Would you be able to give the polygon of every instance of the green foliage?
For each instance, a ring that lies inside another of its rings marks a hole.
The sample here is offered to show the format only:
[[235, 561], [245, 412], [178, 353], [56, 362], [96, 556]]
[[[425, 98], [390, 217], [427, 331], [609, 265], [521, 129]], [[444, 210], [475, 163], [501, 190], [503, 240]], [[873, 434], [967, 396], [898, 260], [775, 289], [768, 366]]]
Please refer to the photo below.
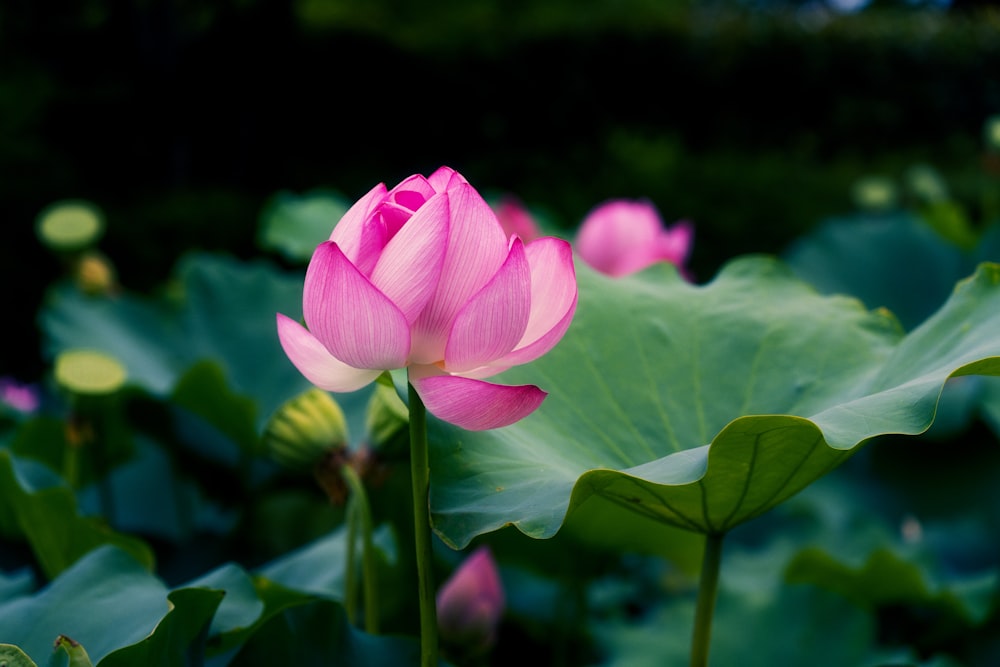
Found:
[[[672, 268], [649, 270], [631, 279], [611, 280], [579, 267], [580, 302], [574, 324], [556, 349], [538, 361], [504, 374], [505, 381], [559, 388], [534, 415], [506, 429], [468, 434], [440, 424], [433, 430], [432, 507], [436, 530], [448, 542], [461, 548], [473, 537], [510, 522], [534, 537], [553, 536], [567, 514], [596, 497], [665, 524], [702, 533], [725, 532], [779, 504], [848, 458], [859, 444], [884, 433], [920, 433], [930, 426], [943, 384], [951, 375], [1000, 374], [1000, 346], [994, 335], [1000, 324], [1000, 265], [984, 265], [959, 287], [937, 314], [917, 330], [904, 337], [894, 318], [881, 311], [868, 312], [852, 299], [819, 296], [778, 263], [761, 257], [735, 260], [710, 284], [701, 288], [684, 283]], [[603, 536], [603, 527], [590, 523], [587, 529]]]

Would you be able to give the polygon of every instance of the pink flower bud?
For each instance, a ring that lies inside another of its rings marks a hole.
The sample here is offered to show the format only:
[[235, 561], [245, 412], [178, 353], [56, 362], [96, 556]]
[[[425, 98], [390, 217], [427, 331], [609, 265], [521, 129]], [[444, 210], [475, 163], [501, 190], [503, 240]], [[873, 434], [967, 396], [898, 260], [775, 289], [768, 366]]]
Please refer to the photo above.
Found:
[[576, 240], [576, 249], [585, 262], [593, 268], [607, 275], [618, 277], [629, 275], [662, 261], [669, 262], [682, 269], [691, 247], [693, 238], [693, 227], [688, 221], [681, 221], [666, 229], [654, 205], [645, 201], [612, 200], [593, 209], [581, 224]]
[[496, 215], [503, 229], [508, 237], [516, 235], [527, 244], [541, 235], [538, 225], [527, 209], [523, 206], [519, 200], [512, 196], [505, 196], [495, 208]]
[[498, 571], [488, 546], [481, 546], [468, 557], [442, 586], [437, 596], [437, 612], [440, 637], [444, 643], [472, 653], [484, 651], [494, 644], [497, 628], [505, 607], [505, 598]]

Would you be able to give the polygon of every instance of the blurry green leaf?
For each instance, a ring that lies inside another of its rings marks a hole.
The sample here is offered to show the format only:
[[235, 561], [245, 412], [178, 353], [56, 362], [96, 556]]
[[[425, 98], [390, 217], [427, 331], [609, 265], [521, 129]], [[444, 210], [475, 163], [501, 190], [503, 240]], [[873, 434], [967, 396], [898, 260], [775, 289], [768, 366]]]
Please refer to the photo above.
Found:
[[0, 451], [0, 504], [11, 509], [21, 533], [30, 544], [46, 576], [53, 579], [83, 555], [100, 545], [113, 544], [123, 549], [149, 569], [153, 568], [153, 554], [147, 545], [140, 540], [117, 533], [109, 528], [98, 518], [80, 516], [73, 492], [65, 486], [55, 485], [50, 473], [41, 474], [25, 462], [19, 463], [6, 451]]
[[[268, 563], [258, 570], [259, 574], [267, 579], [284, 587], [336, 600], [342, 600], [344, 592], [344, 566], [347, 554], [346, 537], [346, 527], [342, 526], [330, 534]], [[387, 576], [389, 568], [397, 562], [397, 547], [394, 534], [389, 526], [383, 525], [374, 530], [373, 540], [379, 559], [380, 581], [387, 583], [393, 579]]]
[[805, 548], [790, 563], [786, 574], [789, 582], [811, 584], [839, 594], [865, 609], [894, 604], [903, 604], [937, 611], [951, 620], [970, 625], [978, 625], [986, 619], [997, 591], [998, 576], [996, 570], [945, 581], [935, 580], [928, 569], [886, 548], [879, 548], [869, 553], [863, 562], [841, 562], [819, 548]]
[[181, 667], [200, 661], [204, 653], [203, 641], [209, 623], [227, 591], [191, 588], [184, 588], [170, 592], [167, 596], [168, 610], [149, 635], [140, 641], [113, 652], [100, 662], [100, 667], [127, 667], [158, 664]]
[[[839, 597], [811, 587], [784, 585], [780, 578], [781, 567], [787, 561], [789, 544], [777, 543], [754, 553], [731, 550], [723, 564], [719, 595], [713, 622], [711, 664], [770, 667], [774, 665], [814, 665], [818, 667], [839, 667], [859, 664], [875, 642], [875, 629], [872, 617]], [[638, 618], [611, 619], [594, 623], [594, 631], [602, 651], [608, 656], [600, 665], [627, 667], [688, 664], [694, 609], [693, 595], [672, 596], [662, 595], [658, 603]]]
[[[296, 319], [301, 316], [303, 276], [279, 271], [272, 264], [261, 261], [244, 263], [227, 257], [192, 252], [181, 261], [177, 270], [178, 300], [142, 299], [128, 294], [113, 298], [97, 299], [84, 296], [69, 286], [54, 288], [40, 314], [46, 354], [52, 356], [67, 348], [86, 347], [111, 353], [125, 364], [131, 381], [158, 395], [169, 395], [186, 371], [198, 361], [213, 360], [231, 389], [222, 403], [237, 414], [212, 417], [240, 438], [246, 438], [247, 398], [256, 402], [255, 429], [260, 432], [269, 416], [286, 400], [312, 386], [287, 359], [277, 338], [275, 318], [278, 311]], [[364, 410], [371, 389], [338, 396], [353, 432], [363, 433]], [[194, 376], [203, 378], [216, 371], [200, 370]], [[195, 393], [189, 386], [181, 394], [186, 399]]]
[[172, 402], [186, 409], [214, 426], [246, 451], [258, 453], [260, 440], [257, 434], [256, 423], [257, 406], [252, 399], [232, 391], [226, 381], [223, 369], [215, 362], [206, 360], [197, 363], [188, 369], [180, 378], [174, 388], [171, 398]]
[[[551, 392], [540, 410], [512, 427], [469, 434], [432, 419], [432, 510], [435, 529], [450, 545], [462, 547], [474, 536], [511, 523], [530, 536], [549, 537], [585, 502], [606, 501], [668, 525], [700, 532], [724, 532], [780, 504], [846, 459], [859, 444], [883, 433], [920, 433], [932, 423], [937, 399], [948, 376], [1000, 373], [1000, 266], [986, 265], [957, 287], [950, 301], [919, 329], [904, 337], [893, 317], [863, 310], [853, 298], [821, 297], [776, 261], [750, 256], [731, 262], [709, 286], [684, 283], [671, 267], [657, 267], [627, 279], [611, 280], [579, 266], [580, 302], [575, 321], [558, 347], [540, 359], [499, 376], [508, 384], [533, 383]], [[605, 525], [591, 525], [594, 535], [604, 535]], [[650, 542], [664, 537], [649, 529]]]
[[920, 207], [919, 212], [922, 218], [942, 237], [962, 249], [971, 249], [976, 246], [978, 239], [976, 233], [968, 219], [963, 208], [956, 202], [948, 199], [936, 200]]
[[56, 650], [62, 649], [68, 655], [68, 667], [92, 667], [92, 663], [84, 647], [78, 642], [64, 635], [60, 635], [56, 640], [54, 646]]
[[[0, 627], [37, 661], [49, 659], [55, 639], [60, 635], [67, 635], [85, 646], [95, 664], [137, 665], [142, 664], [180, 665], [184, 663], [168, 657], [186, 649], [192, 640], [194, 626], [207, 624], [222, 597], [219, 591], [197, 591], [168, 598], [168, 590], [144, 565], [119, 549], [109, 545], [90, 551], [38, 593], [0, 605]], [[145, 645], [130, 651], [115, 655], [118, 650], [136, 644]]]
[[[371, 665], [415, 666], [419, 664], [419, 646], [416, 640], [408, 637], [374, 636], [363, 633], [350, 625], [342, 606], [329, 600], [301, 597], [295, 602], [290, 601], [255, 631], [229, 663], [233, 667], [272, 667], [276, 665], [311, 665], [334, 664], [345, 667], [367, 667]], [[280, 586], [270, 584], [270, 595], [281, 596]]]
[[0, 667], [37, 667], [36, 663], [29, 658], [19, 647], [13, 645], [0, 643]]
[[266, 250], [275, 250], [291, 261], [307, 262], [311, 257], [317, 245], [328, 239], [333, 228], [350, 207], [350, 203], [339, 194], [323, 190], [315, 190], [299, 196], [289, 192], [281, 192], [274, 196], [261, 214], [259, 233], [259, 245]]

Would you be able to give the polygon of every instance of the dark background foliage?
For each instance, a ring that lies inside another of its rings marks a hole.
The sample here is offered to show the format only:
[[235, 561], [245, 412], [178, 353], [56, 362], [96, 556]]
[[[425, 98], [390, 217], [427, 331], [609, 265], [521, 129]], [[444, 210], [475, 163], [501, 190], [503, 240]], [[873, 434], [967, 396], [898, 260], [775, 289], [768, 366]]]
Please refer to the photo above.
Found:
[[102, 244], [128, 288], [146, 289], [160, 282], [186, 248], [220, 249], [241, 256], [254, 255], [257, 215], [275, 191], [331, 187], [353, 200], [373, 185], [446, 164], [459, 169], [483, 192], [512, 192], [569, 231], [592, 206], [610, 197], [649, 197], [668, 221], [690, 218], [698, 228], [692, 269], [706, 279], [728, 258], [744, 252], [777, 252], [823, 217], [848, 209], [851, 182], [870, 172], [895, 177], [915, 161], [933, 164], [973, 209], [983, 120], [1000, 109], [1000, 13], [974, 3], [957, 3], [948, 9], [882, 2], [854, 14], [840, 15], [820, 3], [542, 2], [488, 0], [423, 3], [349, 0], [64, 0], [41, 4], [22, 0], [0, 6], [0, 207], [7, 230], [0, 255], [4, 284], [8, 286], [9, 352], [0, 363], [0, 373], [30, 378], [40, 373], [34, 312], [56, 264], [34, 236], [34, 216], [53, 200], [78, 196], [97, 203], [107, 214], [108, 232]]

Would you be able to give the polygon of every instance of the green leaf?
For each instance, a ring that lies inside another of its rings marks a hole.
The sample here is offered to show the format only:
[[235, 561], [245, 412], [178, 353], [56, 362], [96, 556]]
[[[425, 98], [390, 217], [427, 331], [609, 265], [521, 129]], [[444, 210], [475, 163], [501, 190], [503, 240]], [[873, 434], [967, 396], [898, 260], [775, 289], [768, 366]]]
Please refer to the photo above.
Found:
[[113, 544], [125, 550], [151, 570], [153, 566], [153, 554], [147, 545], [140, 540], [114, 532], [97, 518], [80, 516], [74, 494], [70, 489], [59, 484], [59, 480], [47, 469], [27, 461], [19, 462], [6, 451], [0, 449], [0, 497], [4, 506], [10, 508], [20, 533], [30, 544], [46, 576], [52, 579], [69, 567], [80, 557], [100, 545]]
[[[120, 549], [109, 545], [97, 548], [84, 556], [36, 595], [16, 599], [0, 606], [0, 628], [37, 660], [47, 659], [52, 650], [53, 641], [60, 635], [70, 636], [86, 647], [91, 659], [98, 665], [183, 664], [167, 657], [187, 649], [198, 630], [195, 626], [206, 625], [222, 597], [221, 592], [204, 590], [168, 596], [168, 590], [144, 565]], [[118, 650], [138, 644], [146, 645], [123, 653], [117, 656]]]
[[84, 647], [78, 642], [64, 635], [60, 635], [55, 642], [55, 650], [63, 649], [68, 657], [68, 667], [92, 667], [92, 663]]
[[[176, 294], [171, 298], [148, 299], [129, 294], [111, 298], [89, 298], [66, 284], [53, 290], [40, 314], [44, 352], [50, 357], [65, 349], [83, 347], [110, 352], [128, 368], [129, 381], [163, 397], [171, 393], [186, 371], [199, 361], [214, 360], [219, 370], [198, 369], [179, 391], [179, 398], [187, 405], [205, 398], [189, 385], [194, 378], [208, 379], [217, 387], [222, 377], [232, 389], [212, 403], [236, 414], [216, 415], [214, 425], [233, 437], [247, 439], [248, 398], [257, 404], [253, 425], [259, 434], [268, 418], [284, 401], [312, 386], [287, 359], [277, 337], [275, 318], [278, 311], [296, 319], [302, 315], [302, 274], [282, 272], [266, 261], [244, 262], [231, 258], [193, 252], [183, 258], [176, 271]], [[370, 389], [337, 396], [347, 415], [352, 433], [364, 432], [364, 409]]]
[[138, 642], [113, 652], [100, 662], [99, 667], [126, 667], [158, 664], [181, 667], [200, 661], [204, 653], [203, 640], [214, 613], [227, 591], [191, 588], [171, 591], [167, 596], [167, 612], [156, 625], [150, 635]]
[[[505, 384], [534, 383], [551, 393], [538, 411], [514, 426], [469, 434], [432, 419], [431, 501], [435, 530], [452, 546], [462, 547], [475, 536], [511, 523], [532, 537], [549, 537], [559, 530], [567, 514], [589, 502], [608, 502], [667, 525], [702, 533], [726, 531], [774, 507], [844, 461], [859, 444], [884, 433], [919, 434], [931, 424], [941, 387], [951, 375], [1000, 374], [1000, 265], [983, 265], [974, 277], [960, 284], [945, 307], [905, 338], [894, 318], [881, 311], [867, 312], [855, 299], [819, 296], [776, 260], [751, 256], [731, 262], [710, 285], [685, 284], [671, 267], [656, 267], [628, 279], [612, 280], [578, 266], [580, 301], [575, 321], [561, 343], [545, 357], [499, 376]], [[612, 532], [604, 525], [592, 525], [595, 535]], [[664, 537], [648, 530], [650, 543]]]
[[215, 362], [206, 360], [197, 363], [186, 371], [180, 378], [174, 388], [171, 398], [172, 402], [184, 408], [211, 424], [246, 451], [258, 453], [260, 449], [260, 439], [257, 434], [256, 423], [257, 406], [253, 400], [232, 391], [227, 384], [223, 369]]
[[419, 665], [419, 646], [417, 641], [409, 637], [375, 636], [359, 631], [351, 626], [341, 605], [332, 601], [320, 599], [309, 600], [287, 605], [254, 632], [229, 664], [233, 667], [271, 667], [275, 665], [311, 665], [334, 664], [345, 667], [366, 667], [370, 665], [396, 665], [403, 667]]
[[279, 251], [287, 260], [305, 262], [309, 260], [317, 245], [327, 239], [335, 225], [349, 208], [350, 204], [339, 194], [324, 190], [314, 190], [301, 195], [296, 195], [290, 192], [280, 192], [274, 196], [262, 212], [260, 220], [259, 243], [263, 249]]
[[935, 624], [940, 628], [946, 621], [952, 626], [973, 626], [981, 624], [990, 614], [999, 579], [995, 570], [947, 581], [936, 580], [928, 569], [886, 548], [879, 548], [869, 552], [863, 562], [841, 562], [818, 547], [805, 548], [789, 564], [786, 576], [789, 583], [808, 583], [839, 594], [861, 607], [871, 609], [884, 605], [903, 604], [934, 611], [941, 617]]
[[18, 647], [10, 644], [0, 643], [0, 667], [37, 667], [36, 663], [32, 660]]

